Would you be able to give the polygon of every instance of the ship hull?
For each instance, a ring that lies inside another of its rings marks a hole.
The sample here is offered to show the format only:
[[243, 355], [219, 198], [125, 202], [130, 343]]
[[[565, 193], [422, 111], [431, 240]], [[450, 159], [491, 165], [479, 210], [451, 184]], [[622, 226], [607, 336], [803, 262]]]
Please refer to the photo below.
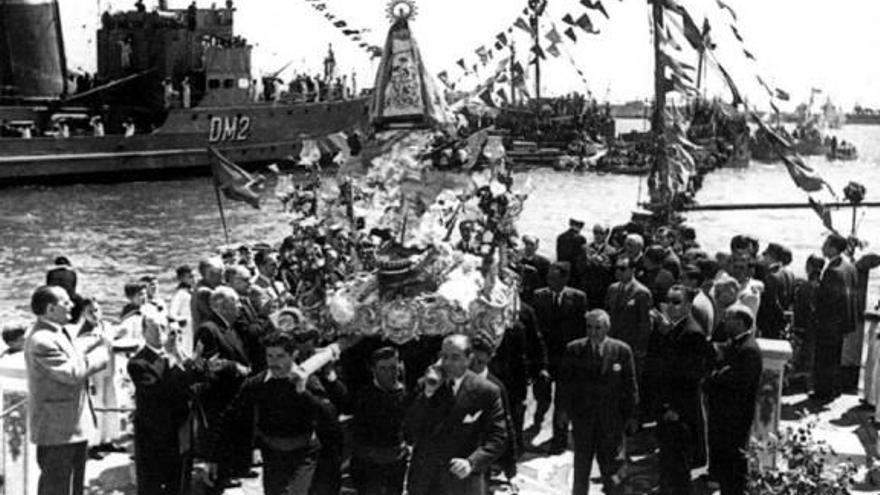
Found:
[[175, 178], [181, 175], [209, 174], [211, 160], [206, 148], [213, 146], [230, 159], [245, 166], [260, 165], [297, 157], [304, 140], [318, 139], [335, 133], [367, 128], [369, 106], [367, 98], [346, 101], [290, 105], [274, 103], [172, 110], [162, 127], [149, 134], [137, 134], [127, 138], [121, 135], [21, 139], [17, 138], [0, 138], [0, 185], [28, 183], [54, 183], [82, 179], [98, 181], [125, 181], [146, 178]]

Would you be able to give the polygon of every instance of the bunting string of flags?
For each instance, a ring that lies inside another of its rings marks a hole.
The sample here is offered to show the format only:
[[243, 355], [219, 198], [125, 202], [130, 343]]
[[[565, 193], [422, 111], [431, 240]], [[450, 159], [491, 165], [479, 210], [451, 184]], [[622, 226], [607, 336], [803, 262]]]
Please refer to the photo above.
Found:
[[327, 2], [319, 0], [304, 0], [317, 12], [322, 14], [325, 18], [330, 23], [360, 48], [364, 50], [369, 55], [371, 59], [381, 57], [383, 51], [381, 47], [364, 41], [363, 36], [370, 29], [356, 29], [348, 22], [328, 10]]

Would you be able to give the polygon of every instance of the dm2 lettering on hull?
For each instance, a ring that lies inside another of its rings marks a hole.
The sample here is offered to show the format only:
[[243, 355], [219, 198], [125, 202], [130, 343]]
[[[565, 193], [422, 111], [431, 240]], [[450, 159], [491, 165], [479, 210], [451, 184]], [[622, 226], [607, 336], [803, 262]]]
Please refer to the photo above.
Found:
[[213, 143], [233, 141], [243, 141], [249, 139], [250, 135], [251, 121], [251, 117], [239, 115], [239, 116], [213, 116], [210, 121], [209, 142]]

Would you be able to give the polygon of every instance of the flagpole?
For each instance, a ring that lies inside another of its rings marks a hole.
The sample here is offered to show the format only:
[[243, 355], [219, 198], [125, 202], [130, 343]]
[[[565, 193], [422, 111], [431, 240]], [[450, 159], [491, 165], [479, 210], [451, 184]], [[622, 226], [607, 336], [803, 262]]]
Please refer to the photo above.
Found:
[[226, 245], [230, 244], [227, 224], [225, 214], [222, 203], [219, 187], [215, 179], [214, 182], [214, 189], [221, 220], [224, 231]]

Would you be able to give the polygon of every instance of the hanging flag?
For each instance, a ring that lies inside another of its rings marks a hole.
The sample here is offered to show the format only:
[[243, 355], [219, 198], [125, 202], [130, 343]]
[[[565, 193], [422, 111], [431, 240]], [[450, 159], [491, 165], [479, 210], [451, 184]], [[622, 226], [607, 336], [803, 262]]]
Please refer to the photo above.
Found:
[[345, 29], [341, 32], [346, 35], [348, 36], [355, 35], [360, 33], [360, 31], [356, 29]]
[[706, 42], [701, 31], [697, 26], [688, 11], [682, 7], [679, 13], [682, 15], [685, 37], [689, 44], [696, 50], [702, 50], [706, 48]]
[[741, 42], [743, 42], [744, 41], [738, 30], [735, 26], [731, 24], [730, 27], [735, 37]]
[[466, 68], [464, 59], [460, 59], [455, 63], [461, 67], [463, 71], [467, 72], [467, 68]]
[[756, 60], [755, 56], [750, 52], [746, 49], [743, 49], [743, 52], [745, 56], [749, 59], [754, 60], [752, 61]]
[[337, 21], [333, 24], [338, 28], [343, 28], [347, 27], [347, 23], [345, 21], [341, 20], [339, 21]]
[[772, 100], [770, 100], [770, 104], [769, 102], [771, 108], [777, 116], [780, 114], [780, 110], [778, 108]]
[[484, 46], [480, 46], [479, 48], [475, 50], [475, 52], [478, 56], [483, 66], [486, 66], [488, 62], [489, 57]]
[[785, 138], [770, 128], [762, 121], [758, 115], [751, 111], [751, 116], [753, 120], [766, 134], [768, 139], [772, 145], [777, 146], [789, 152], [792, 148], [792, 144]]
[[682, 51], [682, 47], [675, 39], [670, 30], [668, 26], [665, 29], [665, 36], [659, 32], [661, 40], [677, 51]]
[[262, 176], [255, 178], [242, 169], [236, 164], [229, 160], [213, 147], [207, 148], [212, 156], [211, 164], [214, 186], [230, 200], [245, 202], [258, 209], [260, 208], [260, 195], [257, 190], [264, 180]]
[[777, 154], [787, 167], [788, 171], [796, 185], [803, 190], [809, 192], [816, 192], [820, 190], [826, 186], [833, 194], [834, 192], [830, 185], [810, 168], [803, 161], [799, 156], [795, 155], [789, 156], [776, 149]]
[[497, 105], [493, 99], [492, 95], [494, 88], [494, 84], [490, 82], [487, 88], [479, 94], [479, 97], [487, 106], [495, 108]]
[[551, 44], [546, 48], [546, 52], [553, 56], [554, 57], [559, 57], [561, 54], [556, 44]]
[[727, 10], [735, 21], [738, 21], [736, 12], [727, 4], [721, 0], [716, 0], [717, 3], [720, 9], [725, 10]]
[[504, 106], [505, 105], [509, 105], [509, 100], [506, 94], [506, 90], [502, 87], [497, 90], [495, 94], [496, 94]]
[[710, 32], [711, 34], [711, 26], [707, 18], [704, 17], [704, 22], [701, 35], [704, 44], [709, 50], [713, 50], [716, 48], [716, 44], [712, 42]]
[[776, 89], [776, 95], [779, 100], [785, 101], [789, 101], [790, 97], [789, 93], [781, 89], [777, 88]]
[[610, 18], [604, 6], [600, 0], [596, 0], [594, 3], [590, 0], [581, 0], [581, 4], [585, 6], [586, 8], [595, 10], [599, 10], [607, 19], [611, 19]]
[[495, 49], [498, 51], [502, 50], [504, 46], [500, 41], [496, 41], [494, 45]]
[[497, 33], [496, 38], [498, 41], [502, 46], [506, 46], [508, 44], [508, 40], [506, 34], [502, 32], [498, 34]]
[[557, 30], [555, 25], [553, 25], [551, 30], [547, 33], [546, 38], [554, 45], [562, 42], [562, 39]]
[[533, 30], [529, 25], [522, 17], [518, 17], [514, 24], [514, 26], [519, 28], [523, 30], [532, 36], [535, 34]]
[[566, 14], [562, 19], [562, 21], [566, 23], [571, 25], [575, 25], [575, 22], [571, 14]]
[[819, 217], [825, 227], [832, 232], [837, 232], [834, 228], [831, 214], [830, 210], [823, 204], [819, 200], [815, 200], [811, 197], [808, 197], [809, 203], [811, 207], [816, 213]]
[[767, 92], [770, 98], [774, 98], [774, 92], [770, 86], [766, 83], [760, 75], [756, 75], [756, 78], [759, 83]]
[[588, 15], [584, 12], [578, 19], [575, 24], [580, 27], [589, 34], [599, 34], [599, 30], [595, 30], [591, 21]]
[[546, 59], [544, 52], [540, 46], [536, 45], [531, 48], [531, 50], [536, 56], [536, 60], [538, 56], [541, 59]]
[[572, 41], [577, 42], [577, 38], [573, 28], [569, 27], [564, 32], [565, 35], [569, 37]]
[[735, 107], [744, 102], [739, 91], [736, 85], [733, 80], [723, 66], [719, 62], [718, 67], [722, 75], [731, 91], [733, 99], [731, 104]]
[[445, 71], [443, 71], [439, 73], [438, 72], [437, 76], [440, 81], [447, 87], [451, 87], [451, 85], [448, 78], [448, 73]]

